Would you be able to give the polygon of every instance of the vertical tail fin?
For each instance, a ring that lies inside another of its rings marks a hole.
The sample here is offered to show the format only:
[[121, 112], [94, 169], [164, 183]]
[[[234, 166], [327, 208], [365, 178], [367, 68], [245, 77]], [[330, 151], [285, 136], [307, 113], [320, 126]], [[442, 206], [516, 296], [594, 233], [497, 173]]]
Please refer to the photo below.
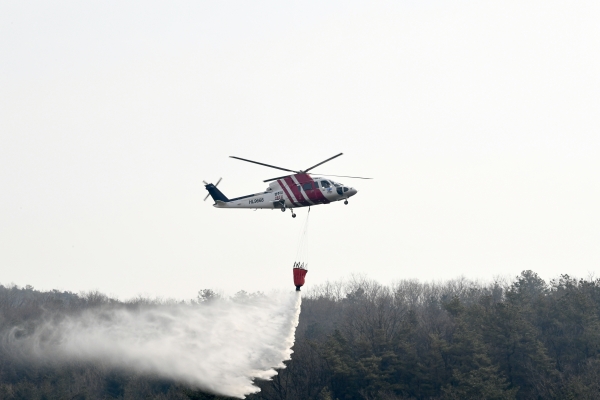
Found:
[[216, 185], [211, 183], [205, 183], [205, 186], [206, 190], [210, 193], [205, 197], [205, 201], [210, 195], [216, 203], [216, 201], [228, 202], [229, 200], [217, 187], [218, 183], [222, 180], [220, 178]]

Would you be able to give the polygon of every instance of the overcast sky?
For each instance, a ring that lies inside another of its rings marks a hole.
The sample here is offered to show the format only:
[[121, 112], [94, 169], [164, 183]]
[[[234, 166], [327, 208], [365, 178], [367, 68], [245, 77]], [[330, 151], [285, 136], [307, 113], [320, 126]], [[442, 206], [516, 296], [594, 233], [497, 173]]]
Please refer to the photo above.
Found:
[[359, 189], [348, 206], [338, 203], [314, 207], [311, 212], [308, 285], [362, 273], [385, 284], [401, 279], [437, 280], [458, 277], [487, 280], [532, 269], [548, 280], [563, 273], [583, 277], [598, 271], [600, 263], [600, 2], [502, 1], [284, 2], [215, 1], [211, 2], [50, 2], [2, 1], [0, 12], [0, 283], [75, 291], [96, 289], [125, 299], [139, 294], [192, 299], [200, 288], [213, 288], [229, 293], [293, 287], [291, 271], [307, 209], [297, 209], [298, 219], [276, 210], [221, 210], [212, 207], [202, 183], [224, 177], [219, 187], [229, 198], [265, 190], [264, 180], [281, 172], [227, 158], [233, 155], [300, 170], [342, 151], [345, 155], [315, 170], [324, 173], [375, 177], [373, 181], [338, 180]]

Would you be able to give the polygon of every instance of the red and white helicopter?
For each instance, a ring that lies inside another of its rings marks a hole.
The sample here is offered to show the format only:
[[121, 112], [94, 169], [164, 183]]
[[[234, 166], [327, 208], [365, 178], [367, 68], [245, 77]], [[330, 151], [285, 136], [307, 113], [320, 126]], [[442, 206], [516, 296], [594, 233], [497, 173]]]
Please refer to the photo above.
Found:
[[[293, 210], [297, 207], [304, 207], [324, 204], [344, 200], [344, 204], [348, 204], [348, 198], [358, 193], [355, 188], [346, 186], [340, 183], [318, 176], [312, 176], [309, 171], [344, 154], [340, 153], [305, 170], [296, 171], [234, 156], [229, 156], [232, 158], [293, 173], [289, 175], [268, 179], [262, 182], [270, 182], [266, 191], [230, 199], [225, 196], [217, 187], [221, 179], [215, 184], [204, 182], [206, 188], [209, 193], [204, 200], [211, 196], [215, 202], [214, 207], [221, 208], [272, 209], [280, 209], [284, 212], [289, 208], [292, 213], [292, 217], [297, 217]], [[322, 175], [362, 179], [373, 179], [369, 178], [333, 175]]]

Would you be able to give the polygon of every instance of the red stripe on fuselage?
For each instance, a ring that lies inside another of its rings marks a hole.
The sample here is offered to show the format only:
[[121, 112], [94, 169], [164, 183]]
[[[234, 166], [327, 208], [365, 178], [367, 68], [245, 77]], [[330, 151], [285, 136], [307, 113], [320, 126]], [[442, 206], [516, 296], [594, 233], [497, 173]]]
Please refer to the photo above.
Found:
[[285, 193], [285, 194], [288, 198], [294, 207], [295, 206], [297, 205], [297, 203], [288, 190], [284, 184], [281, 179], [277, 180], [277, 181], [282, 189]]
[[[296, 184], [300, 192], [303, 199], [307, 202], [309, 206], [316, 204], [310, 200], [310, 197], [304, 188], [303, 189], [301, 184], [297, 179], [297, 175], [292, 175], [291, 177]], [[311, 186], [312, 188], [312, 183]]]
[[[313, 203], [318, 204], [326, 204], [330, 202], [321, 192], [320, 188], [316, 188], [305, 192], [307, 196]], [[305, 173], [293, 175], [298, 181], [301, 185], [305, 183], [311, 183], [316, 182], [311, 176]]]
[[288, 176], [284, 178], [284, 179], [294, 196], [297, 200], [297, 202], [304, 206], [310, 206], [311, 204], [307, 201], [304, 198], [296, 183], [294, 181], [291, 176]]

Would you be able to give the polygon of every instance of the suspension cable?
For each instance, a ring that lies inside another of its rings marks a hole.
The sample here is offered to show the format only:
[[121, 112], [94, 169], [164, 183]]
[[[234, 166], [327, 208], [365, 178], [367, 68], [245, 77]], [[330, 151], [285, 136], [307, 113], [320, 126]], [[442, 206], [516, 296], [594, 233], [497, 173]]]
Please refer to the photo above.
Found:
[[308, 261], [308, 232], [310, 212], [310, 206], [309, 208], [306, 219], [302, 230], [300, 236], [298, 249], [296, 255], [295, 264], [302, 265], [306, 268]]

